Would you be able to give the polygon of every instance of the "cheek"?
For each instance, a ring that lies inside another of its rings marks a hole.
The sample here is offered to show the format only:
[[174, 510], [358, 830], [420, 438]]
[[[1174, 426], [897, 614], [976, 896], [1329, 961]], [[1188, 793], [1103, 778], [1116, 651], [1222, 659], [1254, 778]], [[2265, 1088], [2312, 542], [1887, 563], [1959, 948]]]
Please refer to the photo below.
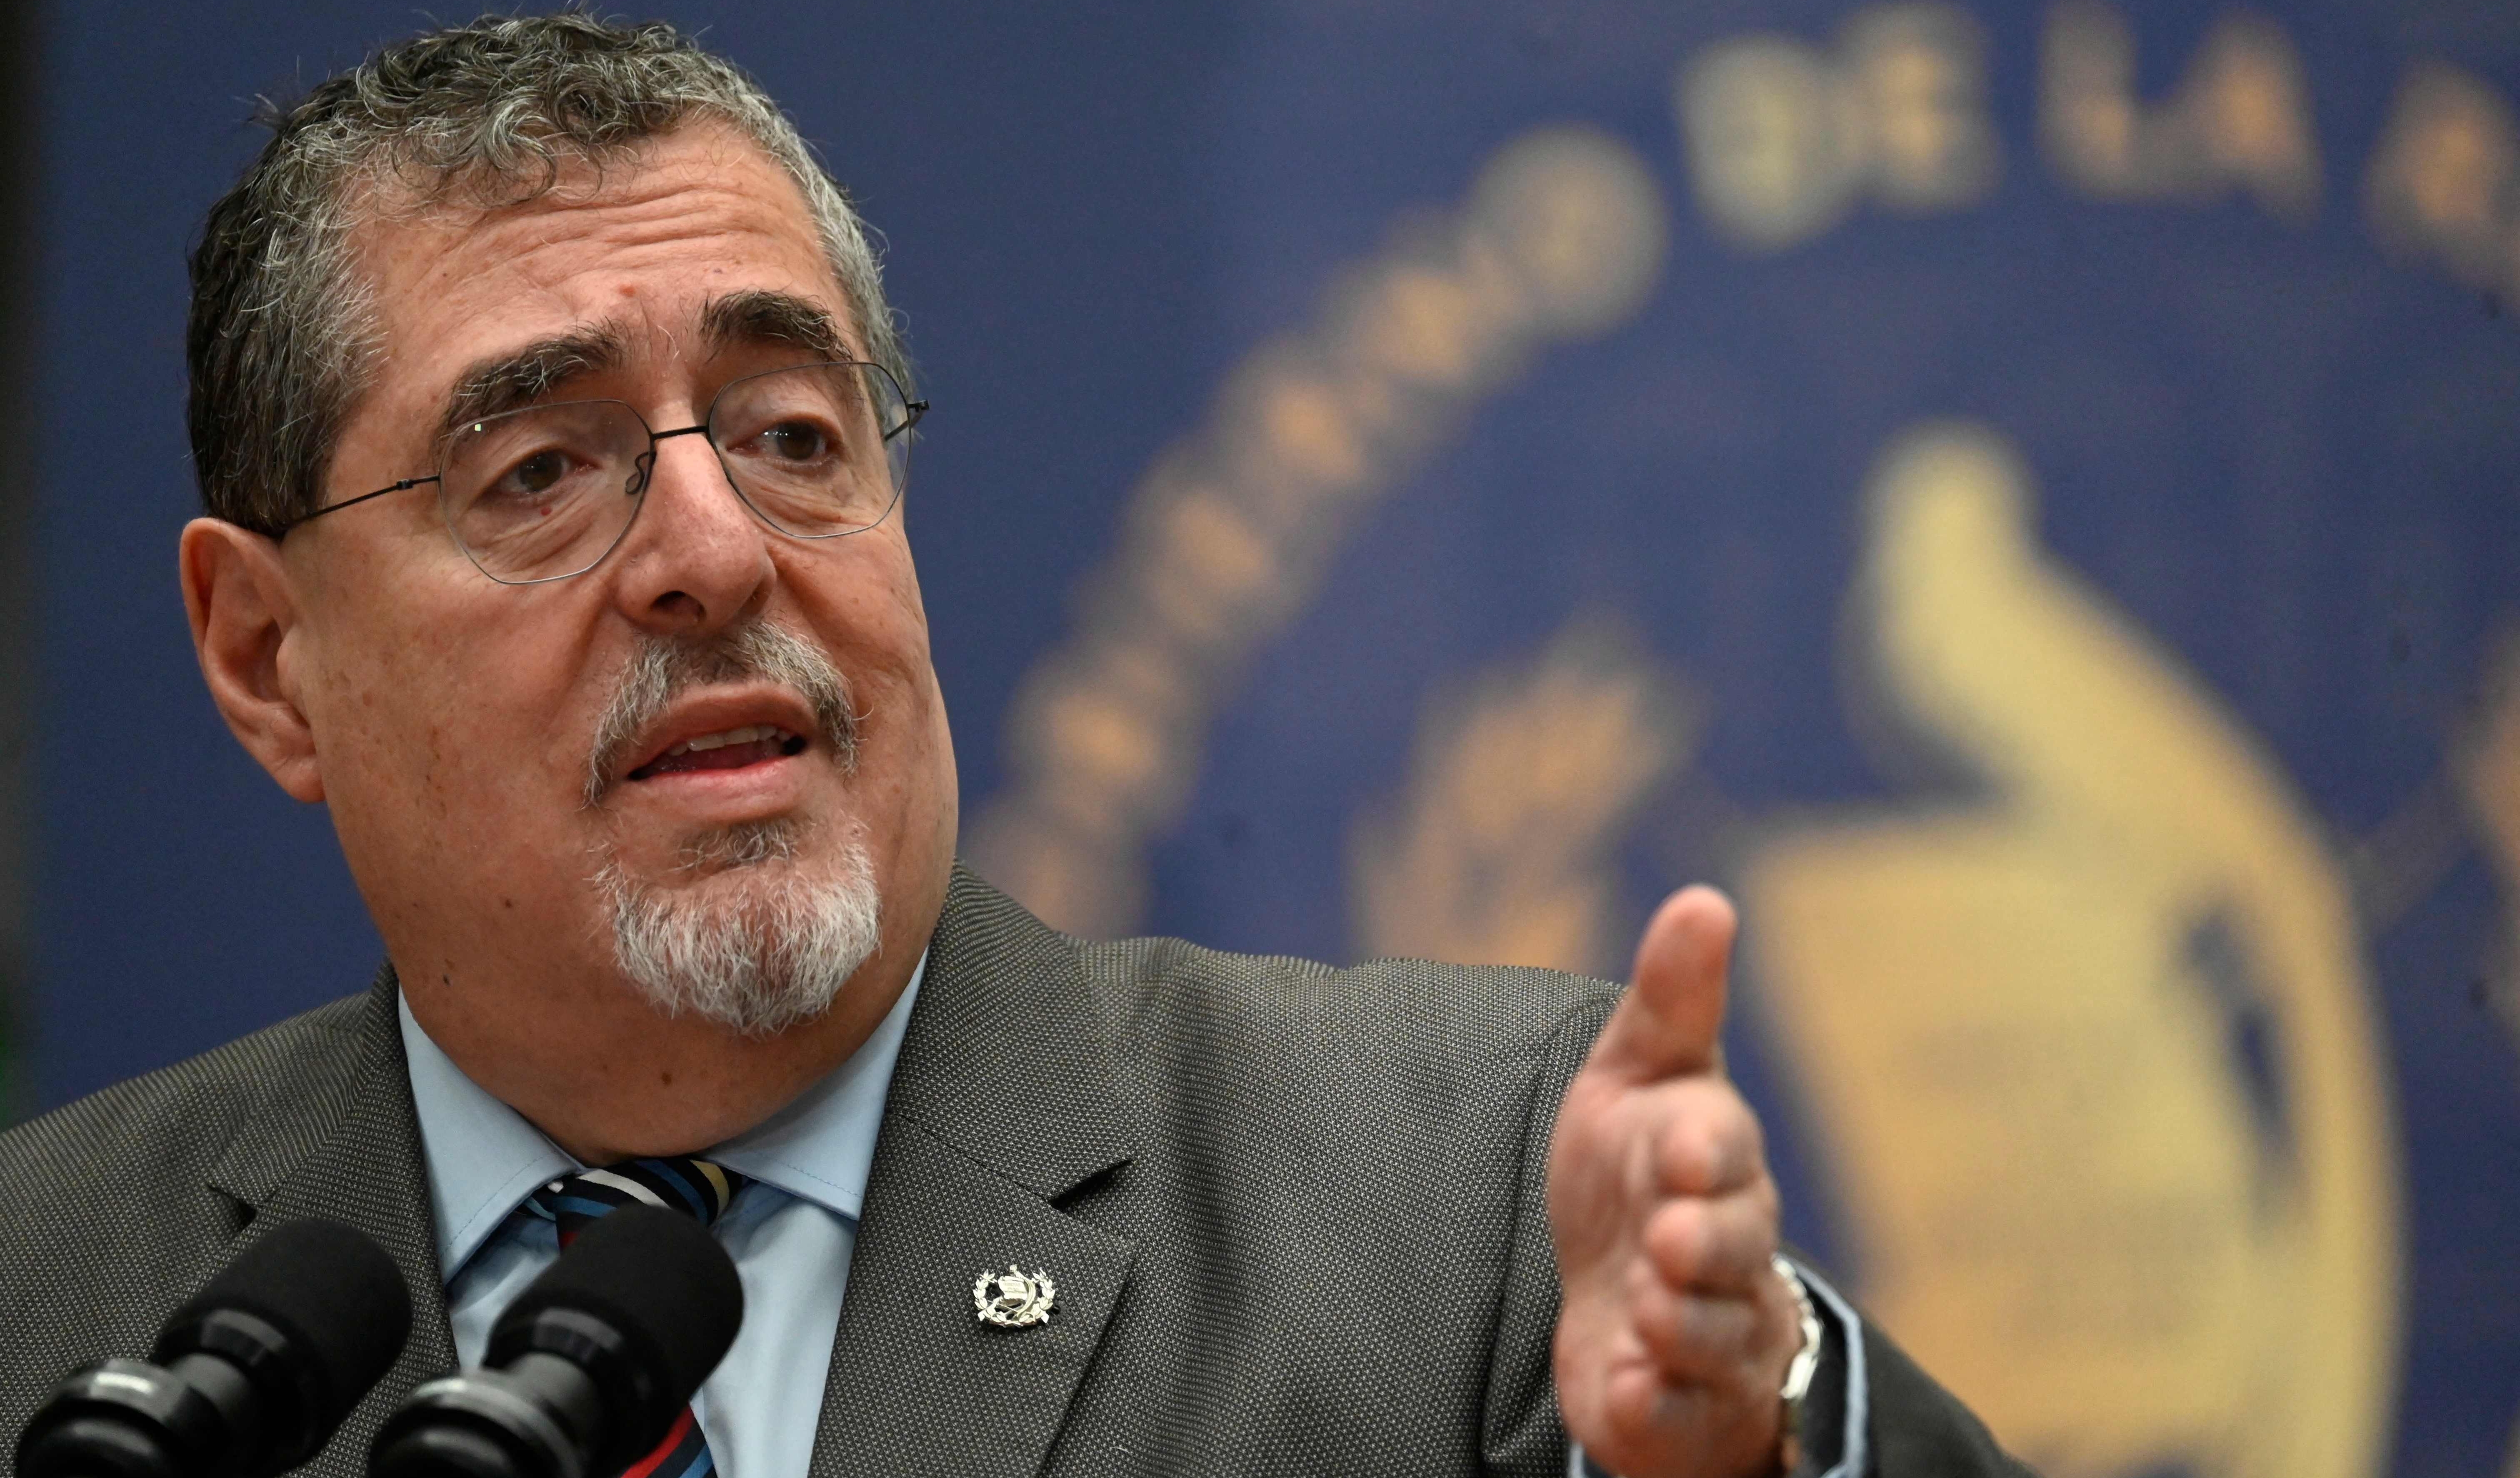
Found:
[[[888, 530], [844, 539], [830, 560], [799, 567], [790, 578], [809, 621], [853, 682], [872, 691], [861, 694], [861, 700], [896, 702], [916, 691], [933, 689], [927, 627], [914, 567], [897, 535], [876, 544]], [[861, 549], [844, 548], [865, 541]]]
[[[952, 805], [955, 781], [950, 738], [928, 647], [928, 631], [913, 563], [898, 536], [879, 546], [872, 533], [843, 542], [870, 541], [869, 547], [793, 571], [789, 587], [816, 634], [852, 683], [856, 702], [866, 718], [859, 783], [862, 796], [881, 809], [924, 812], [936, 804]], [[904, 813], [899, 824], [922, 829]]]
[[574, 785], [568, 737], [585, 728], [564, 711], [581, 651], [507, 612], [478, 612], [458, 608], [425, 621], [380, 623], [339, 649], [331, 664], [333, 700], [316, 714], [317, 739], [335, 805], [375, 808], [404, 820], [507, 829], [549, 809], [542, 792], [561, 794]]

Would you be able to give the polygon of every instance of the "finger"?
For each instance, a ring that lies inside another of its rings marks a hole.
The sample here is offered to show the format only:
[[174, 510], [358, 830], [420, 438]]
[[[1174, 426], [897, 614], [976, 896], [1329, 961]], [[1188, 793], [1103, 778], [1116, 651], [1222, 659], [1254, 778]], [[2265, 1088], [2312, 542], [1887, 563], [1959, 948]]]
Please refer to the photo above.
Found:
[[1642, 1243], [1651, 1266], [1672, 1290], [1734, 1296], [1756, 1296], [1774, 1276], [1771, 1259], [1778, 1246], [1776, 1207], [1772, 1187], [1764, 1184], [1732, 1195], [1711, 1199], [1685, 1198], [1671, 1201], [1658, 1208], [1645, 1226]]
[[1752, 1297], [1701, 1294], [1671, 1289], [1641, 1265], [1628, 1292], [1631, 1323], [1651, 1361], [1671, 1379], [1692, 1383], [1720, 1383], [1737, 1380], [1754, 1365], [1764, 1311]]
[[1728, 1193], [1749, 1185], [1764, 1169], [1764, 1136], [1755, 1116], [1729, 1083], [1719, 1078], [1691, 1078], [1653, 1089], [1650, 1111], [1661, 1128], [1656, 1132], [1653, 1163], [1654, 1188], [1661, 1194], [1713, 1195]]
[[1722, 892], [1697, 884], [1675, 893], [1659, 908], [1641, 940], [1629, 988], [1596, 1045], [1587, 1069], [1641, 1084], [1714, 1067], [1726, 1002], [1726, 974], [1736, 922], [1734, 911]]

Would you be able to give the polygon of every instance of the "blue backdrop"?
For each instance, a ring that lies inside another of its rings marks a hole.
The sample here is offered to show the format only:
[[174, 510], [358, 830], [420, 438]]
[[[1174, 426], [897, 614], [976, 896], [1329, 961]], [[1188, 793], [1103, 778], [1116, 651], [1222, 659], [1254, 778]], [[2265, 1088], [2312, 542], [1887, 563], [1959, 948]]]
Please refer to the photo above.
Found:
[[[2100, 5], [1246, 0], [1197, 7], [662, 5], [785, 100], [889, 242], [889, 280], [933, 402], [908, 506], [959, 745], [972, 856], [1059, 923], [1336, 959], [1396, 950], [1609, 971], [1661, 888], [1711, 875], [1749, 906], [1735, 1066], [1772, 1120], [1795, 1235], [1835, 1259], [2009, 1439], [2058, 1472], [2519, 1473], [2520, 1012], [2510, 922], [2520, 887], [2520, 17], [2481, 0]], [[359, 987], [381, 955], [320, 813], [287, 803], [225, 736], [192, 667], [171, 556], [194, 497], [182, 437], [183, 252], [204, 207], [259, 144], [248, 100], [303, 86], [421, 21], [401, 5], [80, 5], [53, 16], [46, 82], [42, 793], [32, 1079], [57, 1103]]]

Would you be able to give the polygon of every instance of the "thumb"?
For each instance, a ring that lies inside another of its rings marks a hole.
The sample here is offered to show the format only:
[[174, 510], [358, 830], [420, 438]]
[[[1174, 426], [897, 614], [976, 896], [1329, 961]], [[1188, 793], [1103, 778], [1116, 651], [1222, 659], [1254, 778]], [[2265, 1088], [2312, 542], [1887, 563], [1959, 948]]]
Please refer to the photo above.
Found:
[[1587, 1067], [1628, 1083], [1645, 1083], [1708, 1070], [1717, 1063], [1719, 1036], [1726, 1008], [1729, 960], [1737, 925], [1734, 909], [1725, 895], [1710, 886], [1694, 885], [1669, 896], [1657, 911], [1641, 939], [1629, 988], [1596, 1045]]

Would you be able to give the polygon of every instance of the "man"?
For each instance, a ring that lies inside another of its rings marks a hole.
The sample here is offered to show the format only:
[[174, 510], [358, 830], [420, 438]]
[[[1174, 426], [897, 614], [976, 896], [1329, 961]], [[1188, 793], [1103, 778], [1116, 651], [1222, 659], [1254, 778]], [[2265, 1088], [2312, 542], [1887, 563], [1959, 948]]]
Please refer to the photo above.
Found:
[[1146, 940], [1095, 945], [1058, 936], [955, 864], [955, 766], [898, 499], [917, 403], [861, 226], [766, 97], [675, 33], [566, 17], [483, 22], [404, 42], [313, 93], [209, 218], [194, 266], [192, 433], [208, 515], [183, 532], [181, 577], [205, 681], [237, 737], [292, 797], [327, 805], [392, 962], [371, 991], [0, 1136], [22, 1200], [0, 1239], [0, 1419], [13, 1435], [52, 1378], [89, 1359], [141, 1352], [162, 1315], [268, 1225], [318, 1214], [362, 1226], [401, 1261], [419, 1313], [410, 1348], [315, 1466], [353, 1474], [382, 1415], [419, 1379], [479, 1356], [497, 1310], [558, 1251], [557, 1187], [590, 1167], [701, 1156], [748, 1293], [745, 1326], [663, 1471], [760, 1478], [847, 1473], [1565, 1473], [1571, 1461], [1628, 1475], [2006, 1469], [1984, 1431], [1833, 1297], [1774, 1261], [1778, 1210], [1755, 1124], [1717, 1060], [1730, 909], [1704, 889], [1676, 895], [1646, 930], [1631, 992], [1544, 973], [1385, 963], [1344, 971]]

